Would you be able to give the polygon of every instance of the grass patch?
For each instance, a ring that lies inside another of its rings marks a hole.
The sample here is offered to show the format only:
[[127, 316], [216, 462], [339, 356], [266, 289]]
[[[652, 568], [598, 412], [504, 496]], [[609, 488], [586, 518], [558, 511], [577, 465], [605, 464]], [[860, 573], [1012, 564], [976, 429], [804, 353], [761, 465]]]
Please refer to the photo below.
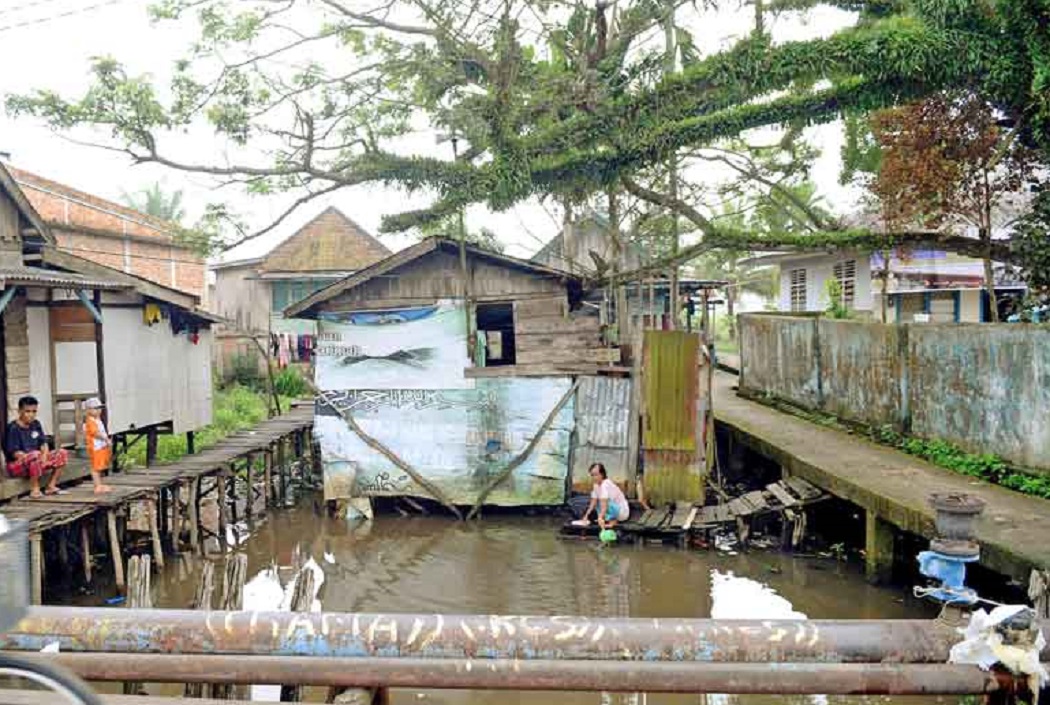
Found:
[[[213, 398], [213, 422], [195, 433], [195, 444], [197, 452], [214, 445], [223, 438], [239, 431], [251, 428], [268, 418], [267, 394], [239, 384], [234, 384], [224, 389], [216, 389]], [[172, 462], [188, 454], [185, 434], [158, 436], [157, 462]], [[122, 465], [146, 466], [146, 444], [144, 438], [130, 448], [127, 455], [122, 457]], [[288, 410], [293, 397], [281, 398], [281, 410]]]
[[877, 428], [854, 422], [849, 422], [832, 415], [799, 407], [767, 394], [745, 395], [745, 397], [823, 426], [856, 435], [862, 435], [879, 444], [891, 447], [940, 467], [965, 476], [977, 478], [1023, 494], [1050, 499], [1050, 477], [1027, 471], [1012, 465], [996, 455], [971, 453], [949, 442], [938, 439], [930, 440], [904, 435], [889, 425]]

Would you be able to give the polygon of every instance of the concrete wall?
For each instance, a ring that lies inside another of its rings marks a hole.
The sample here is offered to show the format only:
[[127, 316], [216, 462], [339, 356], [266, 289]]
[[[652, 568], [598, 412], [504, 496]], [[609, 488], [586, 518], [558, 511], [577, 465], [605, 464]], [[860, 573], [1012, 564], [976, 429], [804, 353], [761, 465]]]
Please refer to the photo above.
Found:
[[750, 393], [768, 394], [808, 408], [829, 412], [845, 419], [876, 426], [889, 424], [915, 436], [944, 439], [973, 452], [994, 454], [1019, 465], [1050, 471], [1050, 425], [1046, 421], [1050, 403], [1050, 329], [1019, 324], [941, 325], [935, 324], [895, 325], [745, 313], [740, 318], [741, 360], [740, 390]]
[[820, 399], [820, 376], [817, 358], [817, 318], [741, 315], [739, 329], [741, 352], [747, 354], [741, 355], [740, 386], [767, 393], [808, 406], [816, 406]]
[[915, 435], [949, 440], [973, 452], [991, 452], [1025, 466], [1050, 469], [1050, 329], [1016, 324], [953, 326], [913, 326], [909, 332], [911, 428]]

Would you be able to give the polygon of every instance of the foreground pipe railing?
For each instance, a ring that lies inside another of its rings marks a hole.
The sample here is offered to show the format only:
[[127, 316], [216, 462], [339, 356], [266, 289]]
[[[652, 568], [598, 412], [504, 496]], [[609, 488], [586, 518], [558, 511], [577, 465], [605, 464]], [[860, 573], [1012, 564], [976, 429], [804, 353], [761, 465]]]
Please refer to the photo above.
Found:
[[51, 607], [34, 607], [12, 632], [0, 636], [0, 649], [36, 651], [57, 640], [63, 652], [107, 652], [346, 657], [498, 659], [533, 660], [554, 659], [627, 661], [893, 663], [946, 663], [950, 647], [961, 639], [954, 627], [937, 620], [859, 620], [763, 621], [683, 619], [594, 619], [583, 617], [526, 617], [466, 615], [222, 612]]
[[86, 679], [97, 681], [267, 683], [364, 688], [413, 688], [503, 690], [590, 691], [669, 693], [796, 694], [970, 695], [997, 691], [996, 677], [973, 666], [914, 664], [837, 664], [815, 663], [792, 664], [578, 661], [492, 659], [488, 660], [372, 657], [354, 658], [141, 654], [76, 653], [53, 655], [37, 654], [34, 658], [53, 659]]

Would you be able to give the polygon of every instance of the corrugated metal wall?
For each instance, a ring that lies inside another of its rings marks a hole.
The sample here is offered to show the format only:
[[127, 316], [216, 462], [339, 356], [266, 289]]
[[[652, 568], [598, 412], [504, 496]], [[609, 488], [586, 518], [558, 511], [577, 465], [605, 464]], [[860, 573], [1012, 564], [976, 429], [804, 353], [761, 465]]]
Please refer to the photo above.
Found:
[[582, 377], [576, 396], [576, 444], [573, 450], [573, 485], [581, 489], [591, 484], [587, 471], [591, 464], [599, 462], [605, 465], [611, 479], [617, 482], [623, 482], [632, 479], [629, 475], [630, 462], [628, 447], [632, 379], [605, 377]]
[[698, 501], [704, 496], [702, 450], [699, 446], [698, 402], [700, 361], [698, 334], [676, 331], [645, 331], [643, 345], [643, 419], [642, 442], [644, 450], [644, 483], [651, 502]]

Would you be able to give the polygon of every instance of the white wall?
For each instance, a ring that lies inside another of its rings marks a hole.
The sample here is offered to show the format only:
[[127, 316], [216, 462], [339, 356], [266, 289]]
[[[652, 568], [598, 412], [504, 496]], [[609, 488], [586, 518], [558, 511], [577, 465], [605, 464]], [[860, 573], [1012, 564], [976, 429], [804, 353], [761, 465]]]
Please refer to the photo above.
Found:
[[875, 304], [872, 288], [871, 270], [868, 256], [859, 254], [839, 254], [816, 257], [803, 257], [796, 260], [785, 259], [780, 261], [781, 281], [779, 303], [780, 311], [791, 312], [790, 283], [792, 270], [801, 268], [807, 271], [807, 292], [806, 311], [821, 311], [827, 308], [826, 282], [833, 277], [834, 266], [838, 263], [851, 259], [856, 260], [856, 275], [854, 299], [854, 309], [858, 311], [873, 311]]
[[209, 331], [201, 331], [199, 342], [195, 346], [185, 334], [174, 336], [166, 319], [153, 326], [143, 325], [141, 309], [105, 309], [103, 329], [108, 413], [112, 433], [172, 421], [176, 433], [197, 429], [210, 422], [212, 390], [210, 368], [212, 335]]
[[55, 394], [97, 394], [99, 390], [97, 368], [96, 344], [92, 342], [61, 342], [55, 344], [56, 386]]
[[982, 298], [980, 290], [965, 290], [960, 292], [960, 322], [969, 323], [974, 323], [981, 322], [981, 300]]
[[53, 417], [50, 350], [49, 345], [50, 335], [49, 314], [47, 308], [31, 306], [27, 308], [27, 319], [29, 346], [30, 391], [39, 401], [39, 417], [45, 425], [48, 432], [53, 432], [50, 428]]

